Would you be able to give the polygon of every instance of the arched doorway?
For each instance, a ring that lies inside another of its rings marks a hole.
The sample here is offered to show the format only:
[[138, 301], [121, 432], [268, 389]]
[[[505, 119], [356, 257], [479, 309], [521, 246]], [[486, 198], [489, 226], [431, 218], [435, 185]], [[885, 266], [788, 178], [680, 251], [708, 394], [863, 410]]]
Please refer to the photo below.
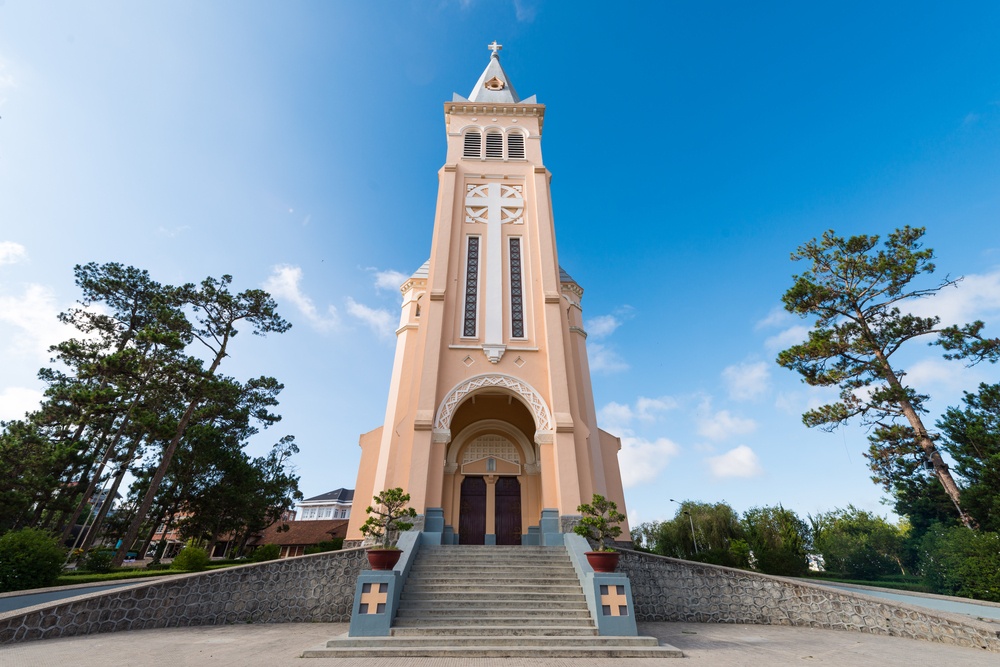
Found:
[[522, 533], [521, 514], [521, 485], [516, 477], [501, 477], [496, 480], [495, 491], [495, 515], [496, 545], [520, 545]]
[[481, 545], [485, 543], [486, 527], [487, 493], [487, 485], [484, 477], [467, 477], [462, 481], [459, 526], [459, 544], [472, 544]]

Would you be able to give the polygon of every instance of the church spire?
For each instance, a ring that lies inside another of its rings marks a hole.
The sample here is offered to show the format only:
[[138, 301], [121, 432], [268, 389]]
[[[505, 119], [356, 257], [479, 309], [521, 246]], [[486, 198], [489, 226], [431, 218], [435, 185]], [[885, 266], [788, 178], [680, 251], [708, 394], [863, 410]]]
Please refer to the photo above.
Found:
[[506, 103], [517, 103], [521, 101], [500, 63], [499, 52], [503, 47], [494, 40], [488, 47], [492, 52], [489, 63], [469, 96], [468, 101], [475, 102]]

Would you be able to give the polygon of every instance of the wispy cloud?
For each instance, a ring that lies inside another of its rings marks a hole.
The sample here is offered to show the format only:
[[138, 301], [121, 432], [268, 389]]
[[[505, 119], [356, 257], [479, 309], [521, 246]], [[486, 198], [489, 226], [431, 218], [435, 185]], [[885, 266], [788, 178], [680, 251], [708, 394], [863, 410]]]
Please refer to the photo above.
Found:
[[340, 321], [336, 308], [332, 305], [328, 306], [326, 312], [321, 314], [312, 301], [301, 289], [303, 273], [301, 268], [293, 265], [280, 265], [274, 267], [271, 275], [262, 286], [277, 299], [289, 302], [299, 311], [314, 328], [324, 331], [334, 329], [339, 325]]
[[156, 232], [161, 236], [169, 238], [176, 238], [190, 229], [190, 225], [183, 225], [170, 228], [159, 226]]
[[537, 8], [532, 0], [514, 0], [514, 4], [516, 17], [519, 22], [530, 23], [534, 21], [537, 13]]
[[610, 314], [596, 316], [588, 319], [583, 323], [590, 339], [601, 339], [606, 338], [611, 335], [627, 320], [632, 318], [634, 314], [634, 309], [630, 306], [624, 305], [617, 308]]
[[375, 281], [375, 286], [377, 290], [385, 290], [397, 292], [402, 285], [408, 278], [407, 274], [393, 270], [379, 270], [373, 267], [368, 270], [374, 271]]
[[23, 245], [9, 241], [2, 241], [0, 244], [0, 265], [17, 263], [23, 261], [27, 258], [27, 250]]
[[1000, 268], [983, 274], [971, 274], [964, 277], [956, 286], [943, 289], [932, 296], [907, 303], [907, 310], [916, 315], [924, 317], [939, 316], [944, 325], [962, 324], [978, 319], [990, 322], [990, 316], [1000, 315]]
[[375, 334], [381, 338], [388, 338], [392, 336], [395, 330], [395, 318], [388, 310], [371, 308], [355, 301], [352, 297], [347, 297], [347, 312], [352, 316], [358, 319], [368, 326]]
[[36, 284], [28, 284], [22, 295], [0, 295], [0, 323], [5, 323], [11, 326], [14, 332], [11, 342], [11, 353], [29, 354], [39, 359], [49, 359], [48, 348], [68, 337], [75, 331], [60, 322], [57, 317], [60, 310], [52, 288]]
[[655, 480], [663, 469], [680, 453], [681, 447], [667, 438], [658, 438], [654, 440], [649, 440], [632, 436], [621, 437], [622, 449], [619, 455], [620, 467], [623, 486], [627, 488]]
[[597, 342], [587, 345], [589, 366], [592, 372], [601, 373], [614, 373], [624, 371], [629, 369], [629, 365], [615, 350], [608, 346]]
[[762, 361], [753, 363], [744, 363], [728, 366], [723, 370], [722, 374], [729, 395], [733, 400], [744, 401], [760, 398], [767, 392], [770, 386], [770, 364]]
[[0, 391], [0, 421], [7, 421], [24, 418], [27, 412], [37, 410], [43, 397], [42, 392], [32, 389], [20, 387], [9, 387]]
[[767, 316], [755, 323], [754, 329], [756, 330], [785, 327], [797, 319], [797, 318], [781, 306], [774, 306]]
[[788, 328], [775, 335], [768, 338], [765, 342], [765, 348], [770, 353], [776, 353], [789, 347], [806, 341], [811, 327], [804, 325], [796, 325]]
[[761, 475], [764, 471], [756, 454], [751, 448], [745, 445], [740, 445], [721, 455], [707, 458], [706, 462], [712, 475], [717, 478], [747, 478]]
[[636, 420], [647, 423], [655, 421], [660, 414], [677, 408], [679, 404], [674, 398], [667, 396], [652, 398], [639, 396], [633, 405], [610, 402], [600, 409], [598, 416], [600, 422], [608, 427], [621, 432], [631, 427], [632, 423]]
[[711, 440], [720, 441], [739, 435], [750, 433], [757, 429], [757, 423], [752, 419], [734, 416], [727, 410], [723, 410], [712, 412], [707, 408], [707, 402], [697, 421], [697, 433]]

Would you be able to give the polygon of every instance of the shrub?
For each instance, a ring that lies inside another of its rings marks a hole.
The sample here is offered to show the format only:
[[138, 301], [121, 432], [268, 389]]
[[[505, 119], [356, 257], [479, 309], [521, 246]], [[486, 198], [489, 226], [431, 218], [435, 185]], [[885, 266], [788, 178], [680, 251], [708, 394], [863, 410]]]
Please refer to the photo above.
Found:
[[8, 532], [0, 538], [0, 592], [30, 589], [53, 585], [60, 574], [67, 554], [56, 538], [44, 531], [32, 528], [26, 528], [16, 531]]
[[318, 553], [341, 550], [343, 546], [343, 538], [334, 538], [328, 541], [324, 541], [312, 546], [306, 547], [304, 551], [305, 556]]
[[87, 572], [96, 573], [105, 573], [110, 572], [113, 568], [114, 551], [106, 549], [93, 549], [86, 554], [80, 569]]
[[146, 564], [144, 569], [149, 571], [166, 570], [171, 569], [171, 564], [164, 563], [160, 562], [150, 562]]
[[276, 544], [265, 544], [256, 548], [250, 557], [250, 562], [263, 562], [277, 559], [280, 555], [280, 546]]
[[990, 601], [1000, 602], [1000, 533], [971, 530], [963, 526], [948, 528], [938, 525], [930, 529], [921, 542], [921, 569], [926, 583], [937, 593], [955, 595]]
[[187, 546], [172, 560], [172, 568], [188, 571], [200, 571], [205, 570], [210, 561], [208, 554], [204, 549], [192, 546]]

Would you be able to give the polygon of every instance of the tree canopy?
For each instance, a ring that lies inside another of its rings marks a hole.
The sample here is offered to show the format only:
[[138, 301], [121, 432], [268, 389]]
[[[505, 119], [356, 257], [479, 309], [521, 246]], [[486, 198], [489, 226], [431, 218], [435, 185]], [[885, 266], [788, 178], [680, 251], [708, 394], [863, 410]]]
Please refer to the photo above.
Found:
[[782, 298], [786, 310], [814, 320], [806, 341], [780, 352], [777, 363], [802, 375], [803, 381], [812, 386], [840, 388], [839, 400], [805, 412], [802, 420], [807, 426], [833, 429], [856, 417], [871, 428], [869, 457], [877, 481], [890, 486], [896, 481], [885, 476], [901, 472], [896, 462], [914, 454], [933, 471], [964, 524], [972, 526], [975, 522], [962, 506], [961, 491], [922, 420], [927, 397], [906, 382], [906, 371], [890, 359], [910, 340], [928, 336], [945, 349], [947, 358], [996, 361], [1000, 353], [1000, 341], [982, 337], [983, 322], [941, 327], [939, 317], [922, 317], [905, 312], [900, 306], [955, 285], [960, 281], [947, 278], [927, 285], [910, 284], [920, 276], [934, 272], [933, 252], [921, 244], [925, 229], [906, 227], [893, 231], [879, 247], [879, 236], [861, 235], [843, 238], [831, 231], [799, 247], [791, 259], [808, 263], [806, 271], [793, 277], [794, 283]]

